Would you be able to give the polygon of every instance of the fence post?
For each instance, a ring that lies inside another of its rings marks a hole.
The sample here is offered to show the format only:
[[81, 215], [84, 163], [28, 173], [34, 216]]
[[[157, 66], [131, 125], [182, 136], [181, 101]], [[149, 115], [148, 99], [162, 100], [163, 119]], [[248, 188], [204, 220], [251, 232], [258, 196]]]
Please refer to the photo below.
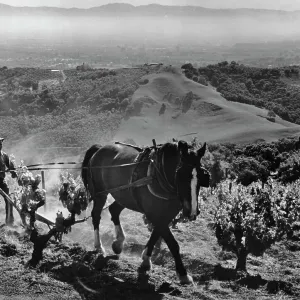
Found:
[[[42, 189], [45, 189], [45, 179], [44, 172], [42, 169], [41, 173], [42, 179]], [[44, 208], [44, 212], [46, 212], [47, 208], [47, 201], [45, 201]]]

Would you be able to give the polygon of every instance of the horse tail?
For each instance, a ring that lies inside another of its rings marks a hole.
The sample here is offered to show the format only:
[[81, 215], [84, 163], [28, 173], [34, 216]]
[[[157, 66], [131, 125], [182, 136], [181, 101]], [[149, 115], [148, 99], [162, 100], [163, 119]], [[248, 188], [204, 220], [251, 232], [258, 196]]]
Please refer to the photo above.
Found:
[[87, 150], [82, 163], [81, 176], [83, 183], [86, 189], [87, 191], [88, 189], [89, 173], [88, 166], [90, 160], [93, 156], [102, 146], [98, 144], [96, 144], [92, 146]]

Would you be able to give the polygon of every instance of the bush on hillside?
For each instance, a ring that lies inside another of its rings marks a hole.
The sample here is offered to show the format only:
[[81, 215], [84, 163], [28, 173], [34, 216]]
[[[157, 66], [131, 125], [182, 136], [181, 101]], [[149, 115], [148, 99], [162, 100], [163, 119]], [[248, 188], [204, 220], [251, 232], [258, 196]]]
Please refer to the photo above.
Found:
[[225, 172], [223, 166], [222, 168], [222, 163], [221, 156], [218, 152], [214, 153], [208, 152], [210, 153], [206, 153], [206, 154], [202, 161], [203, 162], [203, 166], [208, 170], [211, 176], [210, 181], [210, 186], [214, 188], [223, 180], [225, 179]]
[[199, 77], [198, 75], [198, 83], [202, 84], [203, 85], [208, 86], [208, 85], [207, 81], [205, 77], [200, 75]]
[[129, 104], [130, 104], [130, 100], [127, 98], [126, 98], [122, 100], [120, 104], [120, 109], [123, 111], [125, 111]]
[[233, 160], [231, 168], [232, 172], [236, 174], [237, 178], [237, 182], [243, 184], [241, 185], [247, 186], [256, 181], [260, 180], [265, 183], [269, 175], [269, 171], [266, 166], [255, 159], [251, 157], [237, 157], [237, 158]]
[[246, 271], [246, 262], [248, 254], [256, 256], [260, 256], [277, 241], [280, 241], [286, 235], [291, 236], [293, 233], [293, 225], [295, 221], [299, 220], [300, 214], [300, 199], [299, 181], [285, 187], [279, 184], [275, 184], [270, 181], [265, 189], [261, 189], [260, 184], [253, 184], [247, 188], [240, 185], [235, 185], [229, 190], [229, 182], [225, 181], [220, 186], [218, 190], [218, 204], [216, 208], [214, 226], [219, 245], [225, 250], [234, 252], [237, 257], [236, 270]]
[[300, 152], [298, 151], [288, 156], [287, 159], [283, 162], [278, 171], [278, 180], [284, 184], [293, 182], [299, 179], [300, 177], [300, 157], [299, 159]]

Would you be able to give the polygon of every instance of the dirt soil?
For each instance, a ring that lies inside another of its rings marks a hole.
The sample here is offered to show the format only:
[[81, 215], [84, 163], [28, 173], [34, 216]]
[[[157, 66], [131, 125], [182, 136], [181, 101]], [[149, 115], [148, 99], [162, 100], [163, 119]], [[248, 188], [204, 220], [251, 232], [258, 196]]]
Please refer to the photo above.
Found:
[[[114, 229], [108, 215], [104, 213], [101, 224], [102, 240], [107, 252], [107, 257], [99, 256], [93, 249], [93, 232], [90, 222], [73, 226], [71, 234], [64, 235], [62, 244], [51, 239], [43, 253], [43, 259], [36, 268], [30, 268], [27, 264], [31, 257], [33, 245], [23, 230], [16, 221], [16, 226], [9, 228], [3, 224], [3, 201], [0, 205], [0, 299], [26, 300], [37, 299], [169, 299], [277, 299], [283, 300], [300, 299], [300, 234], [295, 234], [294, 238], [275, 245], [262, 257], [249, 256], [247, 262], [248, 274], [237, 274], [234, 270], [236, 259], [232, 253], [222, 251], [218, 245], [212, 229], [212, 218], [208, 199], [197, 221], [179, 224], [177, 229], [172, 229], [180, 246], [184, 263], [195, 282], [195, 286], [184, 286], [179, 284], [175, 272], [173, 259], [164, 242], [153, 252], [153, 269], [148, 273], [140, 272], [141, 254], [149, 237], [149, 233], [140, 215], [127, 210], [121, 215], [121, 221], [127, 236], [124, 252], [119, 257], [112, 254], [111, 245], [114, 238]], [[47, 232], [47, 227], [38, 223], [40, 232]]]

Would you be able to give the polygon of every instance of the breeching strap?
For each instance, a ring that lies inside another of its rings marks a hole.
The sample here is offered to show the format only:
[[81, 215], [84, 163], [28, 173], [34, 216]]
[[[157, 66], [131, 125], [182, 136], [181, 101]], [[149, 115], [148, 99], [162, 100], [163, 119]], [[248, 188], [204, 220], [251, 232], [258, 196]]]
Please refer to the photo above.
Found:
[[150, 184], [152, 181], [152, 176], [147, 176], [129, 184], [114, 188], [110, 189], [100, 192], [96, 193], [96, 196], [104, 194], [116, 192], [130, 188], [135, 187], [139, 187]]
[[[31, 171], [50, 170], [60, 170], [67, 169], [65, 170], [70, 170], [93, 169], [108, 169], [119, 168], [137, 165], [141, 163], [142, 162], [133, 162], [135, 163], [131, 163], [119, 165], [98, 166], [90, 167], [60, 167], [56, 168], [50, 167], [51, 168], [46, 167], [38, 168], [31, 168], [31, 167], [26, 170]], [[10, 170], [0, 171], [0, 173], [7, 173], [12, 171], [16, 171], [18, 170], [8, 169]], [[44, 164], [39, 164], [42, 165]], [[144, 160], [143, 162], [145, 162]], [[62, 164], [61, 162], [60, 164]]]

